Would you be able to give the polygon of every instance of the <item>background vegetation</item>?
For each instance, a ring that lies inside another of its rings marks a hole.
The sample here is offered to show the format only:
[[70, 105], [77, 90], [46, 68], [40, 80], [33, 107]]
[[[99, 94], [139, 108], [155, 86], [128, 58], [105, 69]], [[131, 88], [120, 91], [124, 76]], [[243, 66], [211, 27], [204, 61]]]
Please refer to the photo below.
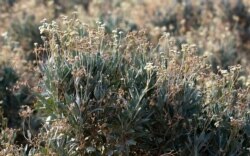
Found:
[[250, 33], [250, 3], [246, 0], [219, 1], [187, 0], [125, 0], [74, 0], [70, 1], [62, 0], [0, 0], [0, 78], [0, 155], [250, 155], [250, 79], [249, 75], [250, 69], [249, 39]]

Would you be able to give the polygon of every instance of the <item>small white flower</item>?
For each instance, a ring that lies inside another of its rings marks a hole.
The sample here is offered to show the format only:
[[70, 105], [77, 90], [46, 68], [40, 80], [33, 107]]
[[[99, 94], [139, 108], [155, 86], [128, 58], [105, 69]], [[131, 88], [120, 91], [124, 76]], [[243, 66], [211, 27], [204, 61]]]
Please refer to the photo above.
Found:
[[249, 150], [247, 151], [250, 151], [250, 147], [249, 147], [245, 149]]
[[219, 127], [220, 123], [219, 121], [215, 122], [214, 125], [215, 127]]
[[46, 124], [49, 125], [52, 119], [52, 116], [48, 116], [45, 121]]
[[147, 63], [145, 67], [143, 68], [147, 71], [149, 71], [153, 70], [153, 67], [154, 69], [153, 63]]
[[250, 86], [250, 81], [249, 79], [246, 83], [246, 86]]
[[169, 38], [170, 37], [170, 33], [168, 32], [167, 32], [163, 34], [166, 36], [164, 37]]
[[4, 38], [7, 38], [8, 36], [8, 32], [5, 32], [0, 35]]
[[43, 34], [44, 33], [46, 29], [45, 30], [44, 26], [40, 26], [39, 28], [40, 32], [40, 34]]
[[44, 23], [48, 20], [45, 18], [43, 19], [39, 22]]
[[105, 23], [101, 25], [101, 28], [105, 28], [106, 24]]
[[70, 141], [73, 142], [77, 139], [74, 138], [71, 138]]
[[228, 71], [226, 70], [220, 70], [220, 73], [225, 76], [228, 75]]
[[57, 24], [56, 21], [53, 20], [52, 23], [52, 25], [56, 25]]
[[96, 24], [101, 25], [103, 23], [100, 21], [96, 21]]

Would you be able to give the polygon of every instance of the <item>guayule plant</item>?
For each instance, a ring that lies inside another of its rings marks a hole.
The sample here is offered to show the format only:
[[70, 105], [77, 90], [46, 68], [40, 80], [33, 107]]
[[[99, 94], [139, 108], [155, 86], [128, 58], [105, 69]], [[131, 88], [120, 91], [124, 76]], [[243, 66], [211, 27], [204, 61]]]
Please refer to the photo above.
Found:
[[[2, 120], [1, 124], [1, 128], [6, 128], [7, 126], [12, 127], [18, 127], [20, 120], [18, 117], [18, 110], [20, 106], [20, 103], [18, 103], [17, 98], [14, 94], [13, 96], [12, 88], [16, 83], [16, 82], [18, 79], [18, 77], [13, 69], [9, 67], [4, 67], [4, 65], [2, 66], [0, 70], [0, 99], [1, 103], [0, 107], [2, 111], [3, 114], [2, 115], [3, 119], [7, 117], [8, 121], [9, 122], [5, 123], [6, 121], [7, 120]], [[13, 113], [9, 112], [10, 109]]]
[[197, 49], [195, 45], [187, 44], [177, 45], [175, 39], [167, 33], [163, 34], [156, 46], [147, 40], [145, 29], [135, 32], [122, 32], [114, 29], [111, 34], [106, 33], [106, 26], [100, 22], [94, 27], [82, 23], [76, 18], [63, 17], [61, 21], [49, 23], [45, 22], [39, 29], [45, 42], [41, 45], [36, 44], [35, 51], [39, 56], [43, 56], [40, 62], [40, 71], [43, 76], [39, 84], [39, 89], [37, 106], [45, 120], [45, 124], [34, 144], [35, 148], [31, 148], [30, 152], [48, 154], [57, 153], [61, 155], [157, 155], [161, 154], [192, 155], [235, 155], [248, 154], [249, 140], [249, 86], [240, 84], [238, 80], [240, 66], [232, 66], [228, 71], [218, 68], [219, 74], [213, 74], [210, 65], [206, 64], [206, 57], [197, 56]]
[[[24, 145], [28, 143], [24, 138], [24, 134], [22, 132], [29, 130], [34, 130], [34, 124], [30, 124], [28, 128], [23, 126], [24, 121], [19, 113], [19, 112], [23, 106], [32, 105], [34, 99], [30, 91], [26, 86], [19, 82], [18, 83], [19, 78], [16, 72], [10, 67], [4, 64], [1, 64], [0, 71], [0, 131], [1, 135], [0, 140], [0, 155], [5, 155], [10, 154], [19, 155], [24, 154], [19, 146]], [[34, 118], [30, 118], [28, 122], [25, 123], [34, 123]], [[36, 124], [38, 123], [36, 119]]]
[[11, 36], [11, 40], [17, 42], [20, 48], [24, 51], [23, 54], [25, 58], [27, 61], [31, 61], [35, 60], [35, 58], [34, 53], [32, 53], [34, 42], [39, 43], [41, 44], [42, 42], [38, 28], [38, 25], [36, 21], [35, 20], [35, 16], [31, 15], [25, 15], [23, 20], [16, 19], [11, 23], [11, 27], [9, 29], [9, 36]]

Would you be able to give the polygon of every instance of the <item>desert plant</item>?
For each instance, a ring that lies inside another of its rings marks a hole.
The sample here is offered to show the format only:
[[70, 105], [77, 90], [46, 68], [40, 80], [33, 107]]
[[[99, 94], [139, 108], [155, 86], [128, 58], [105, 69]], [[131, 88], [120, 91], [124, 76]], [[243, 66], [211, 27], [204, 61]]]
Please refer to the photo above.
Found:
[[11, 36], [12, 43], [14, 41], [15, 41], [19, 43], [20, 49], [21, 47], [24, 52], [24, 55], [25, 59], [31, 61], [35, 60], [35, 57], [33, 53], [34, 42], [41, 44], [42, 42], [42, 38], [41, 40], [38, 28], [38, 24], [35, 21], [35, 16], [30, 15], [26, 15], [23, 20], [21, 20], [17, 19], [12, 22], [9, 31], [9, 36]]
[[[192, 155], [205, 154], [214, 155], [241, 154], [249, 152], [244, 148], [249, 146], [244, 137], [248, 137], [246, 128], [248, 120], [247, 113], [249, 109], [247, 105], [249, 88], [245, 86], [239, 87], [238, 82], [239, 66], [232, 66], [229, 71], [218, 68], [219, 73], [215, 74], [211, 71], [210, 66], [206, 64], [205, 57], [196, 56], [196, 45], [183, 44], [179, 49], [175, 44], [175, 39], [166, 34], [161, 37], [156, 48], [148, 43], [145, 31], [133, 32], [125, 34], [115, 31], [110, 35], [106, 34], [104, 26], [99, 22], [97, 28], [93, 28], [74, 19], [70, 20], [64, 17], [62, 26], [55, 22], [43, 24], [40, 28], [41, 33], [46, 36], [46, 41], [43, 47], [49, 58], [43, 61], [40, 68], [44, 78], [40, 85], [39, 101], [37, 106], [47, 119], [47, 128], [40, 133], [53, 138], [46, 142], [46, 137], [42, 137], [41, 142], [45, 140], [45, 147], [39, 147], [41, 153], [44, 149], [64, 155], [91, 154], [121, 154], [125, 155], [134, 154], [153, 154], [174, 153], [183, 155], [188, 153]], [[212, 88], [208, 87], [209, 83], [214, 84]], [[237, 110], [231, 109], [233, 105]], [[41, 52], [36, 48], [37, 53]], [[67, 30], [62, 32], [60, 29]]]

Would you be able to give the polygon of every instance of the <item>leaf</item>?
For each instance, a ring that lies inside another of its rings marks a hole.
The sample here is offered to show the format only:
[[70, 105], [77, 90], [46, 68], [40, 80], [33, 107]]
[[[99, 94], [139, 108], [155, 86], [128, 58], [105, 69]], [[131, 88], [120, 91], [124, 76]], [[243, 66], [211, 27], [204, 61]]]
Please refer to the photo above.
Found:
[[27, 131], [28, 139], [31, 140], [31, 133], [28, 129]]
[[86, 149], [87, 153], [92, 153], [96, 151], [96, 148], [89, 146], [91, 147], [87, 147]]
[[247, 124], [244, 129], [245, 133], [249, 138], [250, 136], [250, 125], [248, 124]]
[[131, 145], [136, 145], [136, 141], [132, 139], [129, 140], [128, 141], [127, 139], [126, 144], [130, 146]]

